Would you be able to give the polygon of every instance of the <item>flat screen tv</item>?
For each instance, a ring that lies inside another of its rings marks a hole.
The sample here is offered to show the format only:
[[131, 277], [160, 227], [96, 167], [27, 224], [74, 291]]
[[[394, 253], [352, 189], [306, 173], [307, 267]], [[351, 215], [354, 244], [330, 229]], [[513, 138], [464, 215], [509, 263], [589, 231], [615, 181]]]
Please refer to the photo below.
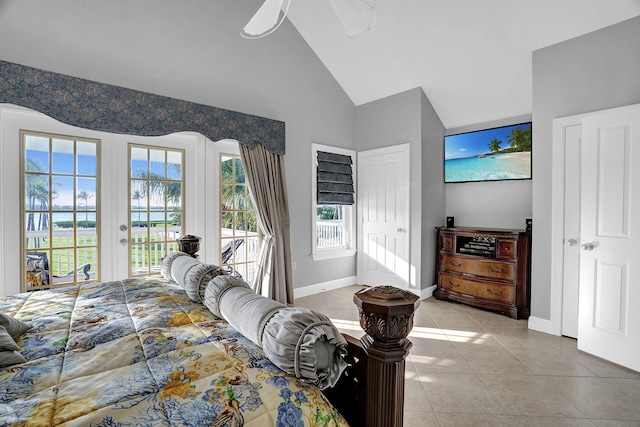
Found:
[[531, 122], [517, 124], [476, 131], [445, 136], [444, 142], [445, 154], [444, 167], [445, 183], [455, 183], [481, 181], [523, 180], [532, 177], [531, 159], [532, 139], [532, 129]]

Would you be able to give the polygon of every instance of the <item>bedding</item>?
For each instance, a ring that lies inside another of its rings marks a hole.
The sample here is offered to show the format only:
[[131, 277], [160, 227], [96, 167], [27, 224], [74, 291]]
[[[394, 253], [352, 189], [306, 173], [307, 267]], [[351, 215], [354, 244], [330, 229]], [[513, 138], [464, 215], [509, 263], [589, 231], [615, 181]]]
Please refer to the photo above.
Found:
[[156, 276], [102, 283], [94, 283], [21, 294], [0, 298], [0, 312], [29, 326], [28, 330], [15, 339], [19, 354], [26, 361], [0, 369], [0, 426], [54, 425], [85, 426], [346, 426], [346, 421], [329, 403], [318, 388], [284, 372], [269, 360], [262, 349], [200, 303], [192, 301], [182, 287], [172, 280]]

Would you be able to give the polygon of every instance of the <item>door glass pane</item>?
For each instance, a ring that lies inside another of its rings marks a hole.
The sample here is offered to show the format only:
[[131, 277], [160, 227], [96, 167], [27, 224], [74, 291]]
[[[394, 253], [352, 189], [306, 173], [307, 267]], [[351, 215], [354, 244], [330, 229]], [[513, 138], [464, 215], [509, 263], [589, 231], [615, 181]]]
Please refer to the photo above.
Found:
[[175, 151], [167, 152], [167, 178], [172, 180], [182, 181], [182, 153]]
[[[25, 262], [22, 290], [48, 289], [54, 286], [99, 280], [96, 261], [99, 257], [98, 214], [99, 199], [98, 170], [98, 141], [79, 140], [70, 137], [22, 132], [21, 137], [23, 153], [22, 176], [24, 188], [23, 199], [22, 248]], [[80, 267], [83, 274], [77, 274]]]
[[77, 158], [76, 165], [78, 175], [97, 176], [97, 145], [92, 142], [88, 142], [78, 141], [76, 145], [76, 153]]
[[59, 174], [73, 174], [73, 168], [74, 164], [73, 159], [74, 141], [70, 140], [52, 139], [52, 172]]
[[150, 173], [150, 177], [154, 179], [162, 179], [166, 178], [165, 167], [165, 150], [156, 150], [152, 149], [150, 152], [150, 163], [149, 167]]
[[245, 175], [241, 159], [238, 155], [222, 154], [221, 159], [220, 215], [221, 221], [220, 228], [220, 251], [221, 255], [220, 264], [231, 274], [244, 278], [247, 282], [252, 283], [256, 275], [260, 238], [258, 231], [256, 214], [250, 201], [250, 193], [245, 181]]
[[131, 165], [130, 170], [130, 178], [148, 178], [148, 150], [141, 148], [131, 147], [130, 150]]
[[25, 135], [25, 172], [34, 172], [49, 173], [49, 138], [32, 135]]
[[179, 250], [176, 239], [183, 235], [183, 194], [184, 184], [182, 176], [184, 153], [180, 150], [130, 145], [130, 156], [131, 160], [129, 204], [130, 232], [130, 275], [135, 276], [159, 273], [162, 258], [168, 253]]
[[52, 175], [52, 186], [53, 188], [51, 197], [52, 199], [52, 210], [57, 211], [73, 211], [75, 203], [74, 193], [74, 178], [71, 176]]

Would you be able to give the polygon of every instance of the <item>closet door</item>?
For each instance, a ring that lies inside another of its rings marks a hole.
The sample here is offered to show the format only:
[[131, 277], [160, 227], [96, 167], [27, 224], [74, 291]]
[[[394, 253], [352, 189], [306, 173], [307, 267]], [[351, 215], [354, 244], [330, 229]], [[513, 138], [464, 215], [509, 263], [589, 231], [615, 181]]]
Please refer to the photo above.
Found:
[[635, 370], [640, 371], [640, 309], [640, 275], [637, 268], [640, 264], [640, 236], [637, 232], [640, 228], [640, 200], [636, 186], [640, 180], [640, 104], [596, 113], [584, 119], [582, 141], [581, 251], [580, 262], [580, 292], [578, 345], [579, 349]]
[[408, 290], [410, 277], [410, 264], [409, 251], [410, 241], [409, 218], [410, 189], [409, 174], [409, 144], [402, 144], [358, 153], [358, 204], [361, 220], [359, 236], [359, 258], [358, 267], [360, 280], [368, 285], [388, 284]]

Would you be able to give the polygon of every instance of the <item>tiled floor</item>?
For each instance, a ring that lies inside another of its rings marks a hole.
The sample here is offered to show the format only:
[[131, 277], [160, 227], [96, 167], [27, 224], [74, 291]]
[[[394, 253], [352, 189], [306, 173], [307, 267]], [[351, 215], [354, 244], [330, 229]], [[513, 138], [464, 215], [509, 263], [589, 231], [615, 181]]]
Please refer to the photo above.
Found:
[[[413, 345], [406, 363], [405, 406], [404, 426], [431, 426], [454, 427], [475, 426], [607, 426], [640, 426], [640, 374], [578, 351], [575, 340], [528, 330], [527, 320], [514, 320], [501, 315], [459, 304], [429, 298], [422, 301], [414, 317], [414, 327], [410, 336]], [[352, 286], [297, 299], [295, 304], [317, 310], [329, 316], [341, 331], [360, 338], [363, 333], [359, 325], [357, 309], [353, 302], [353, 294], [362, 286]]]

